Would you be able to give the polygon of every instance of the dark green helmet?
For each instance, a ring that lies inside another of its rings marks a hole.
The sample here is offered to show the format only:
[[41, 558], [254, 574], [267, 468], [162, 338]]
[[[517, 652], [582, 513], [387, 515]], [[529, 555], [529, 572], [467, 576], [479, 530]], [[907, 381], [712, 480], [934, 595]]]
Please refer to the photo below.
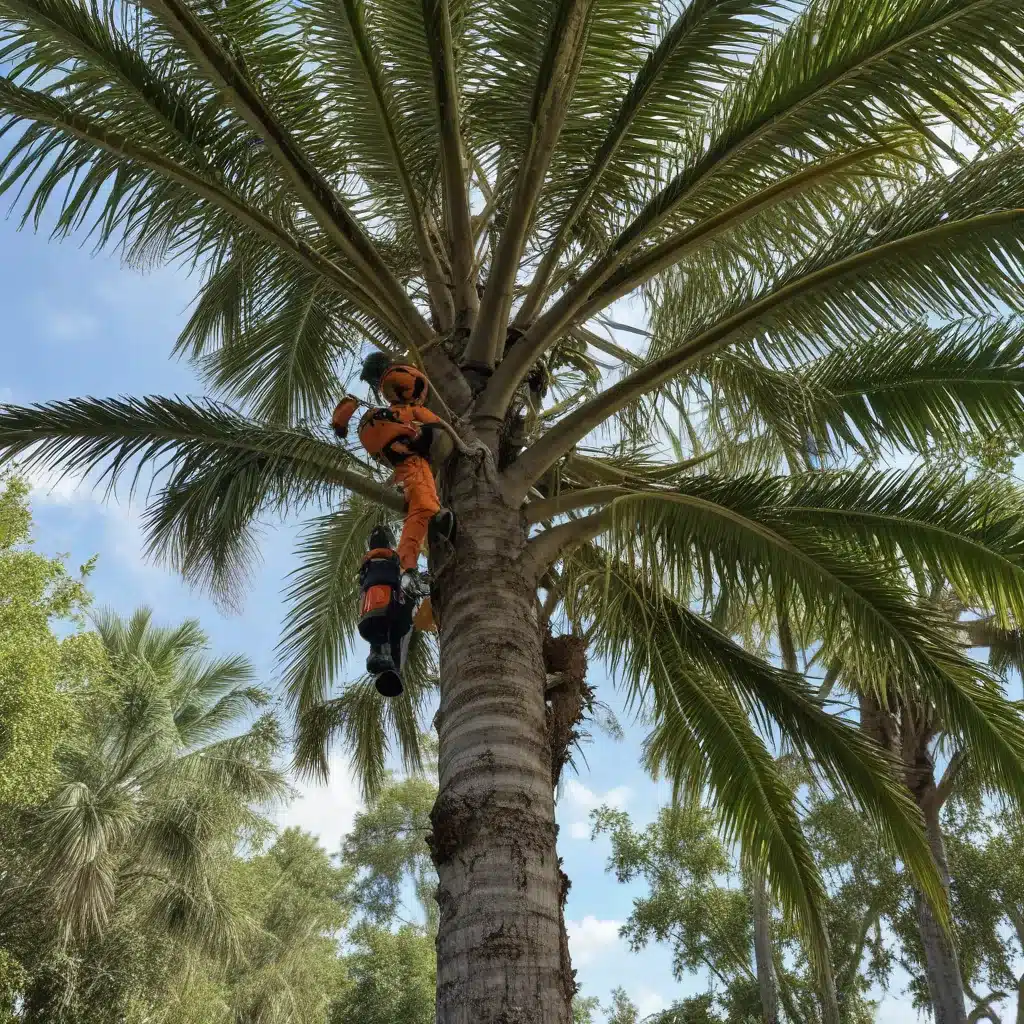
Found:
[[364, 359], [360, 379], [375, 389], [379, 388], [380, 381], [384, 374], [391, 367], [391, 358], [384, 353], [377, 351], [371, 353]]
[[392, 549], [395, 547], [395, 535], [387, 525], [377, 525], [371, 532], [369, 538], [369, 550], [385, 548]]

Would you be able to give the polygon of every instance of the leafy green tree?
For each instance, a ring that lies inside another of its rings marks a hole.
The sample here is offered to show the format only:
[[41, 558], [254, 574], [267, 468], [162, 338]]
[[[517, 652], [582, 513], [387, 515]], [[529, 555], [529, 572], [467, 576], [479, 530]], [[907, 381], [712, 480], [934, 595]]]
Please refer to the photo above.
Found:
[[30, 971], [21, 996], [25, 1021], [108, 1021], [112, 1012], [145, 1017], [153, 991], [181, 962], [180, 951], [191, 947], [228, 953], [240, 947], [249, 929], [244, 915], [234, 913], [225, 878], [240, 840], [265, 836], [268, 826], [255, 807], [285, 795], [284, 779], [272, 763], [279, 742], [277, 725], [270, 714], [251, 721], [252, 713], [266, 702], [266, 693], [254, 683], [252, 667], [244, 657], [208, 658], [206, 637], [193, 620], [171, 629], [154, 626], [146, 609], [125, 620], [108, 613], [95, 621], [106, 654], [107, 674], [77, 698], [78, 719], [55, 751], [56, 777], [44, 801], [23, 811], [18, 820], [20, 849], [4, 863], [5, 884], [0, 900], [0, 942]]
[[584, 997], [578, 995], [574, 998], [572, 1006], [573, 1016], [573, 1024], [594, 1024], [594, 1013], [600, 1009], [600, 1001], [598, 997], [594, 996]]
[[350, 983], [331, 1008], [328, 1024], [432, 1024], [435, 1020], [435, 956], [433, 939], [417, 927], [404, 925], [396, 931], [363, 921], [350, 933], [349, 940], [355, 949], [344, 958]]
[[[1017, 965], [1024, 950], [1024, 925], [1020, 915], [1024, 834], [1018, 814], [1002, 806], [980, 801], [976, 793], [956, 793], [943, 810], [942, 829], [950, 874], [957, 954], [968, 1004], [968, 1020], [1004, 1024], [999, 1013], [1000, 1003], [1016, 1000], [1018, 1021], [1024, 1013], [1024, 980]], [[910, 992], [917, 1007], [929, 1008], [928, 958], [917, 921], [910, 885], [904, 884], [892, 902], [884, 908], [892, 938], [889, 956], [911, 974]]]
[[403, 918], [403, 890], [404, 885], [412, 885], [429, 932], [436, 933], [438, 917], [436, 898], [437, 876], [426, 840], [430, 832], [430, 811], [437, 797], [436, 781], [414, 776], [389, 783], [371, 802], [367, 809], [356, 816], [352, 830], [345, 839], [342, 850], [343, 862], [358, 871], [354, 886], [354, 901], [357, 908], [378, 924], [387, 925]]
[[0, 477], [0, 691], [0, 814], [14, 806], [30, 804], [44, 796], [55, 780], [54, 751], [73, 716], [76, 692], [102, 666], [102, 650], [93, 635], [80, 629], [62, 637], [53, 630], [57, 623], [80, 627], [89, 599], [84, 585], [90, 566], [83, 567], [81, 579], [70, 576], [61, 558], [49, 558], [32, 549], [28, 486], [16, 477]]
[[[181, 259], [205, 275], [178, 350], [195, 358], [220, 402], [163, 398], [83, 399], [3, 412], [0, 450], [78, 472], [147, 462], [168, 471], [148, 513], [152, 544], [191, 579], [223, 590], [244, 577], [258, 524], [269, 511], [308, 513], [280, 656], [298, 725], [300, 765], [323, 773], [332, 736], [349, 741], [370, 788], [381, 783], [387, 733], [413, 765], [426, 673], [417, 673], [404, 700], [384, 706], [364, 681], [331, 695], [355, 627], [354, 574], [370, 520], [402, 506], [384, 476], [319, 431], [364, 343], [406, 356], [429, 372], [437, 406], [471, 444], [443, 474], [442, 494], [463, 525], [451, 550], [432, 552], [440, 652], [440, 785], [430, 847], [440, 878], [438, 1020], [521, 1018], [534, 1024], [566, 1024], [573, 994], [554, 830], [554, 789], [578, 720], [592, 697], [568, 648], [545, 643], [544, 621], [561, 613], [619, 666], [626, 692], [654, 723], [652, 754], [681, 787], [708, 786], [775, 902], [804, 923], [833, 1021], [823, 885], [800, 829], [795, 800], [754, 724], [770, 724], [877, 818], [944, 920], [945, 894], [913, 806], [874, 746], [826, 712], [807, 685], [748, 655], [710, 623], [722, 594], [770, 594], [803, 607], [828, 659], [842, 651], [877, 688], [914, 682], [1010, 792], [1024, 792], [1024, 732], [1016, 712], [978, 682], [978, 669], [915, 600], [914, 574], [925, 565], [955, 582], [961, 597], [1010, 618], [1024, 610], [1023, 529], [1018, 500], [938, 474], [803, 473], [807, 446], [840, 458], [1023, 421], [1019, 311], [1021, 144], [1007, 127], [1009, 100], [1024, 86], [1024, 29], [1017, 0], [692, 0], [424, 0], [241, 0], [192, 6], [181, 0], [2, 0], [6, 63], [0, 105], [11, 117], [3, 187], [19, 191], [28, 219], [50, 215], [59, 235], [87, 229], [138, 264]], [[614, 302], [633, 296], [645, 307], [651, 337], [605, 333]], [[977, 143], [974, 159], [949, 161], [948, 123]], [[771, 453], [772, 473], [743, 474], [740, 455]], [[708, 423], [727, 427], [724, 450], [702, 445]]]
[[[723, 1021], [732, 1024], [764, 1019], [754, 958], [754, 899], [749, 881], [721, 837], [715, 812], [697, 803], [665, 807], [647, 829], [636, 830], [625, 812], [602, 808], [594, 814], [594, 834], [608, 834], [612, 848], [608, 865], [621, 883], [644, 879], [649, 891], [637, 899], [622, 933], [635, 951], [654, 941], [666, 943], [672, 948], [674, 973], [677, 979], [702, 969], [708, 973], [713, 987], [706, 996], [674, 1005], [663, 1023], [687, 1020]], [[905, 880], [897, 874], [891, 858], [849, 804], [811, 791], [805, 824], [812, 847], [829, 885], [827, 912], [832, 942], [832, 966], [840, 993], [840, 1018], [849, 1024], [867, 1024], [874, 1019], [867, 993], [872, 981], [885, 981], [890, 963], [881, 949], [862, 966], [871, 931], [891, 904], [881, 902], [876, 887], [889, 900], [905, 893]], [[794, 1024], [813, 1024], [821, 1019], [821, 993], [798, 932], [782, 919], [771, 920], [772, 956], [784, 1018]], [[852, 819], [859, 834], [846, 835]]]
[[632, 1003], [624, 989], [616, 987], [611, 994], [611, 1003], [606, 1009], [608, 1016], [607, 1020], [608, 1024], [639, 1024], [639, 1011], [636, 1005]]
[[[278, 836], [265, 854], [232, 863], [226, 887], [237, 913], [246, 915], [256, 926], [241, 949], [227, 962], [215, 957], [207, 958], [205, 975], [194, 970], [185, 972], [171, 999], [179, 1001], [178, 1016], [167, 1024], [191, 1024], [197, 1014], [223, 1024], [322, 1024], [330, 1005], [345, 983], [346, 969], [340, 956], [339, 941], [350, 912], [348, 893], [351, 870], [336, 865], [314, 837], [290, 828]], [[221, 1016], [211, 1016], [211, 1005], [220, 1004]]]

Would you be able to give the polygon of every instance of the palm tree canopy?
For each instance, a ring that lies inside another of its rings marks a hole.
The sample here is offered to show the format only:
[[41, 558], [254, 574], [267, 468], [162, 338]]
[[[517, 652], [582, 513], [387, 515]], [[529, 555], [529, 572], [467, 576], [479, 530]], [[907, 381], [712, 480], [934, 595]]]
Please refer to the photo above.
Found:
[[82, 719], [56, 753], [58, 779], [48, 800], [29, 812], [27, 824], [37, 855], [31, 871], [5, 896], [3, 910], [14, 914], [25, 900], [43, 900], [65, 937], [86, 937], [104, 932], [116, 913], [134, 914], [197, 942], [229, 945], [238, 941], [243, 924], [218, 892], [217, 871], [242, 837], [263, 835], [268, 826], [257, 807], [284, 796], [284, 779], [271, 763], [280, 738], [271, 715], [252, 716], [269, 698], [255, 683], [252, 665], [243, 657], [209, 658], [207, 638], [194, 620], [172, 628], [155, 626], [146, 608], [126, 620], [111, 613], [99, 614], [95, 623], [109, 662], [104, 678], [79, 697]]
[[[825, 664], [840, 650], [875, 687], [919, 685], [1005, 788], [1024, 796], [1024, 732], [1019, 717], [917, 596], [936, 574], [1009, 626], [1024, 608], [1020, 496], [940, 474], [822, 469], [900, 447], [912, 453], [970, 430], [1024, 426], [1020, 307], [1022, 146], [1005, 113], [1024, 82], [1024, 29], [1017, 0], [662, 0], [289, 0], [203, 0], [0, 0], [5, 63], [0, 105], [7, 113], [3, 187], [17, 195], [27, 220], [117, 246], [133, 266], [174, 260], [202, 274], [195, 304], [177, 349], [199, 365], [215, 399], [84, 399], [0, 412], [3, 457], [116, 477], [143, 462], [170, 471], [148, 511], [151, 545], [194, 581], [225, 590], [245, 576], [262, 515], [308, 512], [280, 655], [300, 723], [300, 763], [325, 769], [324, 743], [339, 731], [354, 743], [369, 784], [382, 781], [388, 732], [416, 764], [419, 708], [433, 671], [425, 655], [409, 700], [382, 706], [364, 681], [328, 699], [354, 629], [353, 583], [367, 522], [397, 505], [378, 471], [324, 437], [328, 413], [366, 345], [405, 355], [428, 370], [441, 413], [490, 444], [501, 489], [539, 527], [528, 553], [540, 588], [622, 662], [627, 689], [657, 722], [651, 749], [680, 784], [715, 787], [727, 825], [768, 873], [777, 895], [816, 930], [820, 882], [799, 829], [792, 795], [749, 717], [807, 753], [877, 816], [937, 904], [942, 896], [914, 815], [877, 752], [865, 748], [798, 678], [747, 655], [712, 621], [716, 604], [771, 593], [821, 646]], [[641, 302], [649, 329], [610, 329], [613, 302]]]

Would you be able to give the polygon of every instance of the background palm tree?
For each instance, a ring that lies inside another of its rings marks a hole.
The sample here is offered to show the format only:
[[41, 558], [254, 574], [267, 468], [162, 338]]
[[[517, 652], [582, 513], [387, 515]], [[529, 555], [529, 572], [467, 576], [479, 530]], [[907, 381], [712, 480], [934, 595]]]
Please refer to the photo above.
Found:
[[[766, 593], [804, 608], [828, 658], [840, 651], [874, 687], [909, 678], [1009, 793], [1024, 793], [1022, 722], [914, 595], [924, 569], [945, 575], [963, 600], [1010, 624], [1024, 609], [1019, 499], [940, 474], [804, 473], [809, 438], [818, 455], [898, 445], [914, 450], [967, 428], [1022, 427], [1020, 302], [1022, 154], [999, 105], [1024, 85], [1024, 32], [1017, 0], [692, 0], [509, 0], [184, 1], [2, 0], [6, 65], [0, 104], [10, 114], [5, 184], [19, 189], [28, 219], [52, 216], [58, 235], [87, 229], [138, 266], [165, 259], [202, 269], [203, 282], [179, 347], [241, 411], [211, 401], [83, 399], [3, 412], [0, 441], [5, 457], [115, 475], [137, 458], [170, 471], [148, 512], [152, 545], [194, 581], [224, 591], [243, 580], [261, 515], [314, 511], [300, 547], [280, 660], [299, 726], [299, 764], [321, 772], [332, 733], [351, 737], [368, 781], [381, 780], [387, 729], [413, 766], [425, 685], [383, 707], [364, 682], [330, 697], [354, 625], [353, 577], [369, 520], [401, 505], [378, 472], [318, 430], [365, 342], [420, 363], [432, 377], [438, 409], [490, 454], [453, 461], [441, 485], [461, 524], [454, 550], [432, 552], [440, 632], [439, 789], [430, 848], [439, 873], [438, 1020], [566, 1022], [574, 986], [561, 910], [567, 887], [557, 865], [553, 793], [577, 719], [587, 705], [580, 642], [544, 642], [544, 626], [559, 609], [622, 668], [626, 692], [655, 719], [652, 753], [682, 788], [710, 787], [751, 868], [804, 927], [819, 960], [830, 1020], [822, 887], [785, 782], [756, 727], [775, 730], [880, 821], [943, 918], [943, 891], [913, 804], [892, 777], [885, 754], [827, 711], [803, 681], [746, 653], [709, 621], [713, 607], [734, 593]], [[634, 293], [647, 305], [650, 337], [603, 334], [611, 304]], [[701, 437], [711, 422], [729, 426], [727, 450], [708, 450]], [[736, 452], [759, 451], [758, 473], [738, 474]], [[948, 141], [951, 124], [976, 155], [967, 160]]]
[[[56, 752], [57, 779], [48, 799], [25, 812], [19, 827], [29, 853], [19, 877], [6, 879], [0, 902], [0, 926], [6, 932], [42, 919], [51, 923], [52, 935], [44, 937], [59, 949], [84, 954], [110, 932], [129, 933], [134, 926], [176, 937], [189, 946], [236, 952], [248, 926], [225, 895], [220, 874], [240, 840], [265, 834], [268, 825], [255, 806], [281, 797], [286, 789], [282, 775], [271, 764], [280, 738], [273, 716], [251, 717], [267, 700], [266, 692], [254, 684], [253, 669], [245, 657], [208, 658], [206, 637], [193, 620], [171, 629], [153, 626], [150, 612], [143, 608], [126, 621], [109, 612], [95, 621], [109, 661], [104, 677], [75, 696], [80, 718]], [[50, 973], [51, 991], [42, 980], [26, 997], [26, 1014], [45, 1017], [70, 998], [76, 982], [73, 971]]]

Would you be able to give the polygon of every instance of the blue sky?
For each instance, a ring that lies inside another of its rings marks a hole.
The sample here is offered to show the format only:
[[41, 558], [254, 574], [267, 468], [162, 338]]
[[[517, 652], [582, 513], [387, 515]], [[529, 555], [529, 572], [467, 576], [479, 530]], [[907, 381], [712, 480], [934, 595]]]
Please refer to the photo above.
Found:
[[[95, 257], [76, 241], [56, 243], [18, 228], [14, 220], [0, 221], [0, 306], [5, 312], [4, 358], [0, 368], [0, 400], [22, 404], [85, 395], [202, 394], [202, 388], [187, 365], [168, 359], [193, 293], [193, 283], [182, 274], [163, 269], [144, 275], [123, 269], [110, 256]], [[99, 556], [91, 587], [97, 602], [125, 614], [142, 604], [152, 606], [159, 621], [172, 623], [190, 615], [200, 618], [219, 652], [245, 651], [268, 683], [274, 686], [274, 647], [283, 612], [280, 596], [295, 535], [290, 527], [267, 529], [261, 547], [262, 558], [242, 609], [227, 615], [164, 568], [146, 561], [140, 524], [141, 502], [123, 494], [105, 503], [103, 493], [62, 481], [36, 479], [33, 497], [39, 546], [47, 552], [67, 552], [76, 566], [95, 554]], [[589, 841], [588, 811], [606, 802], [630, 811], [636, 821], [649, 821], [669, 794], [663, 784], [655, 784], [636, 767], [643, 734], [623, 717], [627, 737], [618, 743], [598, 734], [586, 749], [579, 775], [566, 783], [559, 801], [560, 847], [572, 884], [567, 911], [572, 951], [583, 993], [606, 1000], [612, 987], [622, 986], [647, 1014], [705, 987], [703, 979], [675, 983], [667, 950], [656, 948], [632, 955], [618, 936], [618, 927], [628, 915], [637, 888], [619, 885], [603, 870], [608, 852], [606, 841]], [[327, 848], [336, 851], [360, 804], [343, 758], [337, 755], [329, 786], [303, 788], [298, 798], [277, 816], [282, 825], [297, 824], [318, 834]], [[916, 1019], [907, 1000], [890, 995], [878, 1013], [879, 1024], [900, 1024]], [[591, 670], [601, 698], [616, 707], [607, 674], [597, 665]]]

